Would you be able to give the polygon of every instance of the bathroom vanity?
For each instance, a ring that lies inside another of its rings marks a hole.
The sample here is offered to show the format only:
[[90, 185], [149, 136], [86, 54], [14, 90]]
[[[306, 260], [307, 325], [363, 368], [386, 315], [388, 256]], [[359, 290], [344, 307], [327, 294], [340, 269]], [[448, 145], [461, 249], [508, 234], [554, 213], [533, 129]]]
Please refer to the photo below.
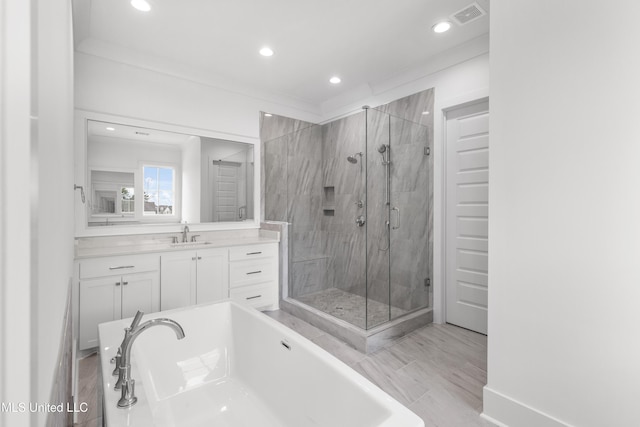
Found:
[[84, 350], [98, 346], [98, 324], [134, 316], [137, 310], [150, 313], [223, 300], [229, 298], [249, 305], [260, 310], [278, 310], [278, 248], [279, 236], [277, 232], [262, 230], [246, 230], [235, 232], [212, 232], [202, 236], [203, 241], [190, 243], [172, 243], [173, 235], [165, 234], [153, 235], [97, 237], [77, 240], [76, 257], [77, 290], [78, 348]]

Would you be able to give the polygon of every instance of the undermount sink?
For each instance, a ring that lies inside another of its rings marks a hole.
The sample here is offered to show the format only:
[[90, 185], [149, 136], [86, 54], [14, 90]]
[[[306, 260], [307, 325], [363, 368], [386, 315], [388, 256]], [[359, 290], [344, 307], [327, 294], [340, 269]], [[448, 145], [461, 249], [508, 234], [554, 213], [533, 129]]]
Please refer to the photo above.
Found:
[[210, 242], [204, 241], [201, 241], [197, 242], [189, 242], [173, 243], [169, 245], [172, 247], [181, 248], [200, 247], [205, 245], [209, 245], [212, 243]]

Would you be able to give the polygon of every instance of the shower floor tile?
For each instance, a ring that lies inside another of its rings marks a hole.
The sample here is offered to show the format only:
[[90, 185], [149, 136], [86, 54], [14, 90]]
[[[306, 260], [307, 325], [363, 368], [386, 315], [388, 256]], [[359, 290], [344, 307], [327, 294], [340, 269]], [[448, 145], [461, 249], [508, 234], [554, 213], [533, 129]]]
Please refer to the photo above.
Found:
[[[366, 306], [367, 301], [364, 297], [335, 288], [329, 289], [294, 298], [303, 303], [363, 329], [381, 324], [389, 320], [389, 305], [372, 300], [369, 300]], [[391, 320], [406, 313], [408, 311], [395, 307], [391, 306]], [[368, 319], [366, 312], [368, 309]]]

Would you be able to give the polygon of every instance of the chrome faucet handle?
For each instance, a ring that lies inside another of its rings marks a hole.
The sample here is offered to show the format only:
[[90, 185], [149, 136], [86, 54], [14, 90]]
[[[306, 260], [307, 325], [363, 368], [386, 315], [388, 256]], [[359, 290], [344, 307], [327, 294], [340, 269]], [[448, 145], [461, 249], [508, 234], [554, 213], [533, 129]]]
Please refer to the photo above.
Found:
[[118, 408], [127, 408], [134, 405], [137, 401], [137, 397], [135, 395], [135, 379], [130, 379], [124, 383], [122, 388], [121, 397], [118, 402], [117, 405]]
[[114, 359], [115, 359], [115, 367], [112, 373], [112, 376], [119, 376], [120, 367], [120, 363], [122, 355], [121, 347], [119, 347], [117, 353], [117, 354]]
[[201, 236], [199, 235], [192, 235], [191, 238], [191, 242], [195, 242], [197, 241], [196, 238]]

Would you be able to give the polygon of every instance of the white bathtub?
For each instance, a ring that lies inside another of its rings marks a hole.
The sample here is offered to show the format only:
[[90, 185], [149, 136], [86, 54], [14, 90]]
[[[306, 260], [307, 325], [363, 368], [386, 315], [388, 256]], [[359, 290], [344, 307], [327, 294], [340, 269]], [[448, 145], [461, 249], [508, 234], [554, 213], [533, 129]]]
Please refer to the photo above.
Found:
[[259, 427], [288, 426], [367, 427], [376, 426], [399, 427], [424, 427], [421, 419], [359, 374], [328, 353], [305, 338], [258, 311], [230, 301], [218, 303], [168, 311], [145, 316], [142, 321], [158, 317], [166, 317], [175, 320], [183, 327], [186, 337], [178, 342], [172, 329], [162, 326], [154, 327], [139, 335], [132, 348], [132, 376], [136, 381], [137, 404], [127, 409], [115, 407], [121, 393], [113, 389], [116, 378], [111, 376], [114, 366], [110, 361], [123, 337], [123, 328], [130, 324], [131, 318], [99, 325], [100, 356], [103, 379], [105, 426], [218, 426], [227, 427], [244, 426]]

